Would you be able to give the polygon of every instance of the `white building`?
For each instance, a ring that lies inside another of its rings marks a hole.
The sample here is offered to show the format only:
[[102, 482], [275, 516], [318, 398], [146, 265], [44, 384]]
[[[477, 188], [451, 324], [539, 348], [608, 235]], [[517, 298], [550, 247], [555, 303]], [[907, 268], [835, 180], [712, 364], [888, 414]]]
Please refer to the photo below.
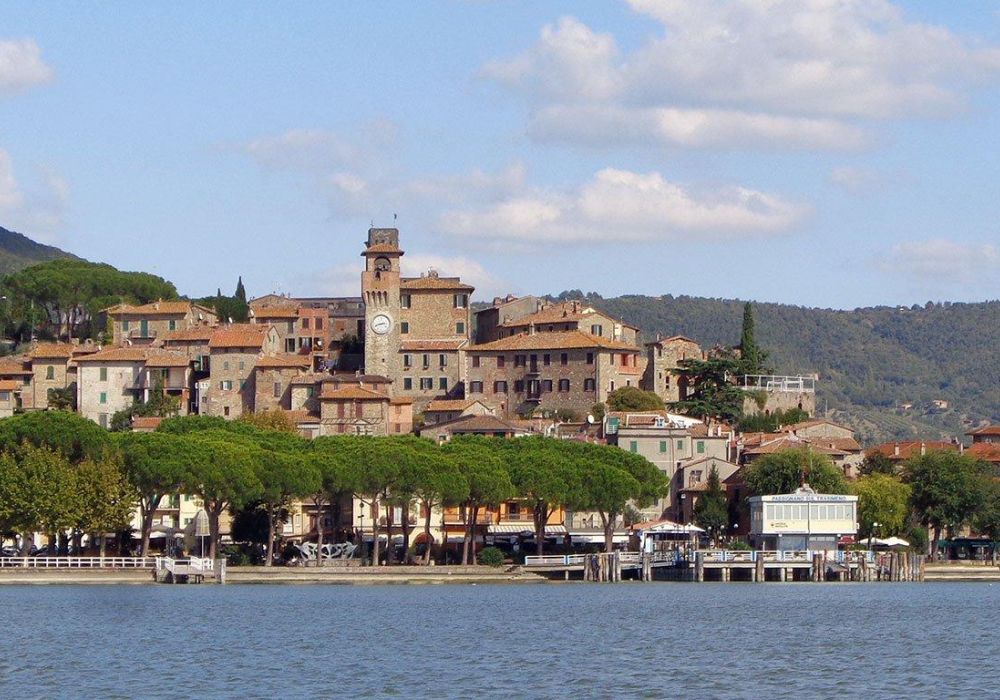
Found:
[[807, 484], [789, 494], [750, 497], [750, 541], [755, 548], [765, 550], [835, 550], [846, 537], [852, 542], [857, 532], [857, 496], [815, 493]]

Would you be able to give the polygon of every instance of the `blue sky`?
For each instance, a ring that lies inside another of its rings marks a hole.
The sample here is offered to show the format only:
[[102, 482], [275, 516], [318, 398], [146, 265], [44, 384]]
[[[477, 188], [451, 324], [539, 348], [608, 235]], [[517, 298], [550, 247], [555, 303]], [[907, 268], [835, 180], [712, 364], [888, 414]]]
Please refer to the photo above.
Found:
[[231, 289], [241, 274], [251, 295], [279, 291], [302, 295], [358, 293], [361, 242], [370, 223], [400, 226], [408, 273], [434, 268], [476, 283], [480, 299], [504, 292], [543, 293], [575, 288], [603, 293], [685, 294], [836, 307], [1000, 298], [1000, 15], [994, 3], [802, 1], [455, 2], [324, 3], [280, 9], [264, 3], [84, 4], [5, 3], [0, 9], [0, 225], [118, 267], [156, 272], [193, 296]]

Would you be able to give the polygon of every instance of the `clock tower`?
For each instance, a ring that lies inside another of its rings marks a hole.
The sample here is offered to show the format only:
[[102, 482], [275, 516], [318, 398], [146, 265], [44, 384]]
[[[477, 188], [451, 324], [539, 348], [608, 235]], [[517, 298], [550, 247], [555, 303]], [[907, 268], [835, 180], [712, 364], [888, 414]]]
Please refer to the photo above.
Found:
[[397, 228], [370, 228], [363, 256], [366, 260], [365, 269], [362, 275], [362, 296], [365, 303], [365, 373], [395, 378], [399, 376], [400, 322], [400, 258], [404, 253], [399, 248], [399, 233]]

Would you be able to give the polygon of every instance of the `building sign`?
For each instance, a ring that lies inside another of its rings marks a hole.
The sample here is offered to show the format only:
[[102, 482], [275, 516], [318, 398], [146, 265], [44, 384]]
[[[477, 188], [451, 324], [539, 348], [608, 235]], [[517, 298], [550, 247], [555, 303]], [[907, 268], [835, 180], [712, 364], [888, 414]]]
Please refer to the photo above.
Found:
[[777, 495], [766, 498], [766, 502], [844, 502], [856, 500], [856, 497], [841, 495], [811, 494], [787, 494], [785, 495]]

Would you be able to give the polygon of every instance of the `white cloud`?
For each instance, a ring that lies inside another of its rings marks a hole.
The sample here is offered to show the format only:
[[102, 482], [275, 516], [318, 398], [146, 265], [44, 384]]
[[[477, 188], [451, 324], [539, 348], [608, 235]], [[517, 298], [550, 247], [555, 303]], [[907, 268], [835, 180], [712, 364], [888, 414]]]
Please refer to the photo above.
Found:
[[404, 276], [418, 276], [426, 273], [430, 270], [435, 270], [442, 276], [454, 276], [461, 277], [462, 281], [475, 287], [477, 297], [491, 297], [504, 292], [506, 288], [502, 281], [476, 261], [462, 256], [444, 256], [435, 254], [417, 253], [407, 253], [401, 259], [401, 269]]
[[881, 187], [883, 183], [883, 177], [877, 172], [869, 168], [849, 166], [837, 166], [831, 170], [829, 177], [830, 183], [854, 195], [860, 195], [869, 194]]
[[42, 59], [40, 49], [34, 40], [28, 39], [20, 40], [0, 40], [0, 95], [9, 94], [15, 94], [26, 90], [31, 87], [51, 81], [53, 74], [52, 70]]
[[528, 191], [484, 208], [447, 211], [442, 215], [441, 226], [449, 235], [526, 243], [563, 242], [603, 242], [680, 240], [693, 237], [716, 239], [772, 235], [788, 231], [809, 212], [806, 208], [775, 195], [741, 187], [730, 187], [700, 191], [669, 182], [656, 172], [646, 174], [608, 168], [596, 173], [593, 178], [574, 190], [566, 192], [543, 190]]
[[[308, 283], [309, 288], [315, 290], [317, 295], [341, 296], [359, 296], [361, 288], [361, 277], [363, 266], [360, 262], [357, 263], [347, 263], [330, 267], [319, 271], [309, 276]], [[300, 289], [303, 285], [303, 279], [290, 280], [290, 289]]]
[[48, 243], [57, 242], [57, 233], [63, 224], [65, 210], [69, 195], [69, 185], [60, 175], [46, 168], [40, 168], [37, 177], [33, 177], [26, 188], [17, 179], [8, 153], [0, 148], [0, 224], [9, 229], [18, 231], [38, 241]]
[[383, 119], [374, 119], [360, 127], [348, 130], [343, 133], [325, 129], [291, 129], [281, 134], [261, 137], [240, 145], [239, 149], [251, 157], [264, 168], [314, 171], [348, 167], [357, 168], [372, 160], [376, 154], [381, 153], [395, 141], [397, 128], [393, 122]]
[[893, 246], [887, 255], [877, 262], [877, 266], [885, 271], [904, 275], [914, 280], [924, 283], [928, 288], [937, 289], [958, 285], [979, 284], [985, 279], [995, 279], [1000, 273], [1000, 249], [995, 245], [987, 243], [970, 243], [941, 239], [926, 240], [900, 243]]
[[962, 108], [973, 86], [1000, 78], [1000, 48], [982, 44], [942, 27], [910, 21], [888, 0], [627, 0], [632, 9], [657, 21], [664, 30], [632, 52], [622, 52], [611, 35], [598, 33], [572, 17], [544, 27], [535, 46], [509, 60], [494, 60], [482, 68], [481, 75], [525, 95], [533, 106], [529, 133], [540, 139], [571, 139], [589, 143], [627, 139], [658, 145], [814, 148], [853, 148], [862, 143], [861, 133], [866, 122], [902, 117], [951, 115]]

